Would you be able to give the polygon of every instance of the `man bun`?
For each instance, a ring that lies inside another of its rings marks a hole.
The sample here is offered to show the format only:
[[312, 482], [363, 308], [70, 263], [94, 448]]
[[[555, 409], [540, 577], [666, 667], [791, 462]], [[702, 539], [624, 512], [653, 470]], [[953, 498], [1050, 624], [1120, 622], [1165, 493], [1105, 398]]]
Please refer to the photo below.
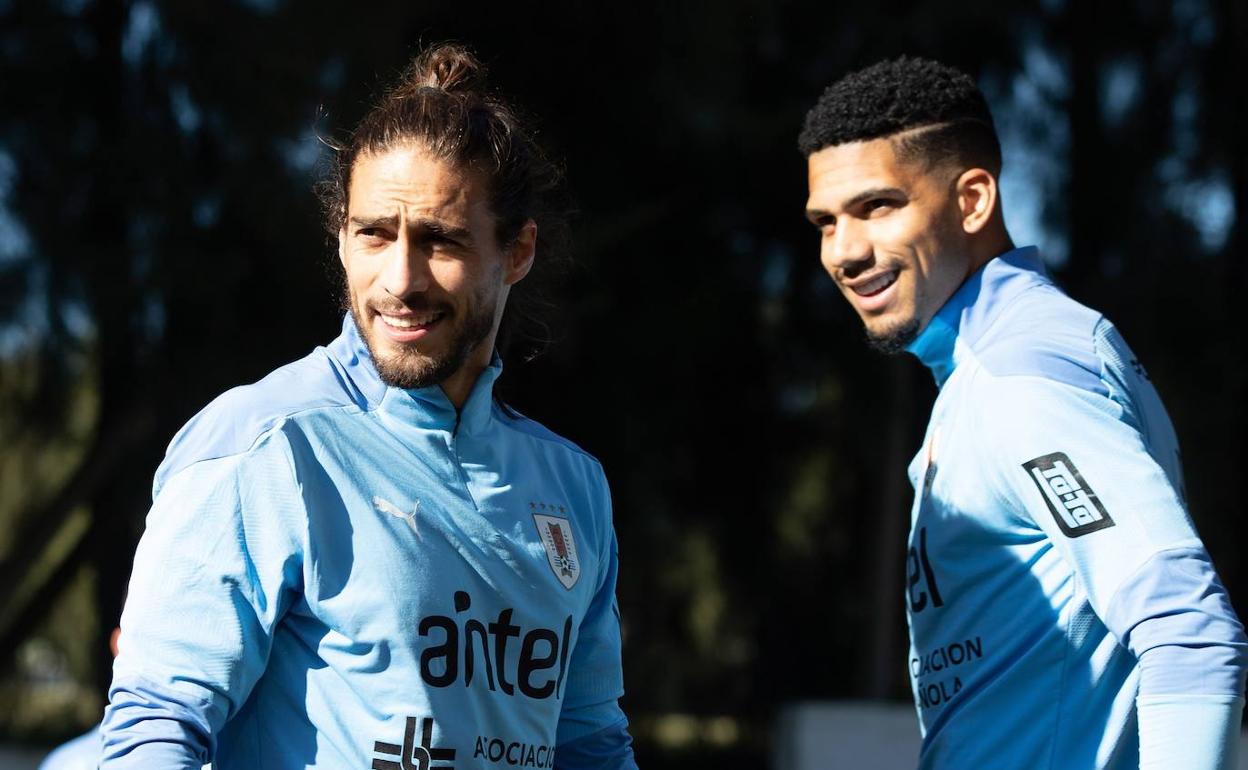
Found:
[[521, 113], [487, 82], [485, 65], [467, 47], [452, 42], [428, 46], [405, 67], [397, 81], [385, 90], [344, 141], [331, 144], [335, 151], [327, 176], [316, 187], [322, 203], [327, 234], [336, 247], [338, 235], [346, 229], [352, 174], [358, 160], [410, 144], [461, 169], [472, 169], [485, 175], [497, 243], [504, 248], [515, 242], [528, 221], [537, 223], [539, 258], [525, 280], [511, 290], [497, 344], [502, 349], [511, 339], [524, 339], [534, 354], [549, 341], [549, 331], [542, 317], [550, 304], [542, 297], [543, 278], [559, 276], [567, 265], [568, 217], [571, 206], [562, 182], [562, 169], [546, 155], [534, 138], [534, 129]]
[[427, 49], [409, 64], [390, 96], [398, 98], [410, 97], [419, 88], [432, 88], [451, 93], [482, 93], [486, 88], [486, 68], [474, 54], [464, 46], [453, 43], [443, 43]]

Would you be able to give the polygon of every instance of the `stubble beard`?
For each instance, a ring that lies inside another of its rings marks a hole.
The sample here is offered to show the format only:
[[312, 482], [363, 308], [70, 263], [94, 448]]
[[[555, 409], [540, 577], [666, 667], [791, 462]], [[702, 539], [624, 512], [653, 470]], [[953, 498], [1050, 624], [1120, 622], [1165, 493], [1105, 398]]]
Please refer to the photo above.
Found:
[[867, 344], [875, 351], [888, 355], [894, 355], [906, 352], [907, 348], [918, 336], [920, 329], [920, 324], [917, 318], [911, 318], [879, 331], [874, 331], [868, 327], [865, 331]]
[[891, 320], [886, 326], [873, 328], [869, 324], [864, 328], [866, 340], [869, 347], [879, 353], [887, 355], [896, 355], [907, 352], [907, 348], [918, 336], [922, 327], [919, 317], [919, 308], [923, 306], [924, 291], [922, 285], [913, 286], [914, 295], [911, 301], [912, 306], [909, 317]]
[[397, 345], [397, 350], [384, 354], [378, 350], [371, 327], [363, 316], [363, 311], [351, 301], [349, 289], [344, 286], [342, 301], [345, 309], [349, 309], [360, 336], [364, 340], [375, 368], [381, 380], [388, 386], [403, 389], [418, 389], [440, 384], [460, 370], [473, 352], [486, 341], [493, 331], [497, 300], [479, 292], [470, 303], [462, 320], [447, 306], [439, 307], [446, 313], [439, 323], [454, 323], [451, 340], [441, 355], [420, 352], [414, 344]]

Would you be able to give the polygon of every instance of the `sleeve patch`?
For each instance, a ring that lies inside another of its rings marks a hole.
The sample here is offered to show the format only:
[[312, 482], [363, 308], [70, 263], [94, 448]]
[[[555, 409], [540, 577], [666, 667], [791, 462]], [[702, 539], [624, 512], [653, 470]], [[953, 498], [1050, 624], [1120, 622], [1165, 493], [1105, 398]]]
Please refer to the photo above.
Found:
[[1114, 526], [1114, 522], [1092, 489], [1085, 481], [1075, 465], [1064, 453], [1057, 452], [1032, 459], [1022, 465], [1039, 490], [1062, 532], [1072, 538]]

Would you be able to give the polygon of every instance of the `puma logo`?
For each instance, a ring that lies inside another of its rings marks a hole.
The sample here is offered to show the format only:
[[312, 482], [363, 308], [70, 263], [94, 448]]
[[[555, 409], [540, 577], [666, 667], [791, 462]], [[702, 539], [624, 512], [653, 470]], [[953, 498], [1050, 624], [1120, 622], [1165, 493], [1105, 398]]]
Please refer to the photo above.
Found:
[[410, 513], [406, 513], [396, 506], [383, 498], [376, 496], [373, 499], [374, 506], [378, 511], [404, 519], [409, 526], [419, 539], [420, 535], [415, 518], [419, 510], [420, 500], [416, 501]]

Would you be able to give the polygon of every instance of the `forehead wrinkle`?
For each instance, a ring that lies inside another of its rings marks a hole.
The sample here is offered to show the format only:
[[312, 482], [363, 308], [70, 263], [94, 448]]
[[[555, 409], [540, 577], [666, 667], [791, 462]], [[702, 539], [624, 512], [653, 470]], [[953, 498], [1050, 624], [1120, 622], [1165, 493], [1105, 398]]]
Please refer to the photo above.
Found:
[[362, 204], [388, 209], [392, 212], [397, 210], [434, 212], [458, 206], [466, 210], [470, 202], [470, 190], [477, 180], [454, 165], [416, 145], [404, 144], [385, 152], [362, 155], [356, 160], [351, 180], [351, 199], [359, 199]]
[[434, 220], [453, 224], [456, 228], [467, 227], [470, 201], [465, 186], [441, 186], [433, 185], [383, 181], [357, 193], [352, 200], [352, 217], [363, 219], [390, 219], [405, 223]]

